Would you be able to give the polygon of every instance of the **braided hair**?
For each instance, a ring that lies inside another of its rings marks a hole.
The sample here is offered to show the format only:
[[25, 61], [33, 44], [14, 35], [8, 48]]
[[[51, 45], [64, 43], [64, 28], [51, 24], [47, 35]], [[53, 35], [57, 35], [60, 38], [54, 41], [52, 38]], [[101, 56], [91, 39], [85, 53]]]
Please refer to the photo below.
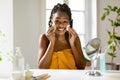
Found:
[[71, 11], [67, 4], [63, 3], [65, 4], [62, 4], [58, 3], [58, 4], [54, 6], [51, 12], [51, 14], [49, 20], [49, 24], [48, 22], [49, 26], [50, 28], [51, 26], [50, 22], [51, 24], [51, 18], [52, 20], [53, 14], [54, 14], [59, 11], [62, 12], [66, 13], [69, 17], [70, 25], [71, 29], [72, 27], [73, 21], [72, 18], [71, 14], [72, 16]]

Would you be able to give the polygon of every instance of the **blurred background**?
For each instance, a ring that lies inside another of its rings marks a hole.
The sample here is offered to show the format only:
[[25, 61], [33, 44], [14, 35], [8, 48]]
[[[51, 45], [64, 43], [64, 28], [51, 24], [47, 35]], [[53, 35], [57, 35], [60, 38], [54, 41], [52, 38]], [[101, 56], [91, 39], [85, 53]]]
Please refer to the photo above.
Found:
[[[13, 53], [14, 55], [14, 48], [18, 46], [21, 47], [22, 53], [23, 54], [25, 59], [25, 63], [26, 63], [30, 64], [31, 68], [37, 68], [37, 60], [39, 45], [39, 36], [47, 30], [48, 26], [48, 22], [50, 14], [50, 12], [54, 5], [58, 3], [67, 3], [71, 9], [72, 10], [73, 26], [73, 27], [77, 32], [80, 38], [82, 46], [83, 48], [87, 43], [87, 42], [93, 38], [98, 37], [101, 39], [101, 44], [102, 52], [104, 52], [105, 48], [105, 46], [107, 46], [108, 35], [107, 32], [110, 28], [109, 26], [111, 25], [107, 20], [103, 22], [100, 19], [104, 12], [104, 8], [108, 6], [106, 5], [116, 6], [120, 7], [120, 0], [0, 0], [0, 29], [3, 30], [6, 35], [5, 38], [7, 44], [3, 45], [0, 41], [0, 47], [2, 46], [5, 48], [1, 48], [1, 51], [6, 53], [8, 51], [12, 51], [11, 54]], [[118, 49], [117, 58], [115, 58], [115, 62], [119, 63], [120, 59], [120, 52]], [[118, 27], [117, 32], [120, 36], [120, 30]], [[105, 58], [109, 61], [109, 57]]]

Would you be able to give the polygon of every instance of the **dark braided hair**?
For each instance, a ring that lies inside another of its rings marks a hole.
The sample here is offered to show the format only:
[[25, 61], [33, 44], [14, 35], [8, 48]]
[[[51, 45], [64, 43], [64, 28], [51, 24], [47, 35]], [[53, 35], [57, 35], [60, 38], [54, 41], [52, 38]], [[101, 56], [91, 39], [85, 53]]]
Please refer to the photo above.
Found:
[[66, 13], [69, 17], [70, 25], [71, 29], [72, 27], [73, 21], [72, 18], [71, 14], [72, 16], [71, 11], [67, 4], [63, 3], [65, 4], [62, 4], [58, 3], [58, 4], [54, 6], [51, 12], [50, 18], [48, 19], [50, 19], [49, 22], [49, 27], [51, 27], [51, 23], [50, 25], [51, 22], [51, 18], [52, 20], [53, 14], [54, 14], [59, 11], [62, 12]]

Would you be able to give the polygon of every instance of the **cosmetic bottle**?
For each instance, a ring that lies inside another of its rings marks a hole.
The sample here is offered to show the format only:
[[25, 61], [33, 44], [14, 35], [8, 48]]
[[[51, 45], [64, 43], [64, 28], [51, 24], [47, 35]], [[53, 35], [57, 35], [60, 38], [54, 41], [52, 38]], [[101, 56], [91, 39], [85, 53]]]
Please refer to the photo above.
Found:
[[24, 80], [24, 57], [21, 51], [21, 48], [20, 47], [16, 47], [15, 49], [15, 53], [13, 57], [13, 71], [12, 76], [14, 80]]

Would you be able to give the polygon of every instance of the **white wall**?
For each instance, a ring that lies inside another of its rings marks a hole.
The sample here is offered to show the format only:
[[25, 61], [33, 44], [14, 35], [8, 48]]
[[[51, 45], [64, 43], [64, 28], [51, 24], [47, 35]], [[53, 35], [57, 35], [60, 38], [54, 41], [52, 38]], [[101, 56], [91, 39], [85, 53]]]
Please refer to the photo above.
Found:
[[10, 55], [12, 50], [13, 50], [13, 0], [0, 0], [0, 30], [4, 32], [2, 33], [6, 33], [5, 34], [4, 38], [3, 36], [0, 36], [0, 57], [2, 57], [2, 61], [0, 61], [0, 78], [3, 77], [9, 77], [11, 76], [12, 68], [11, 60], [11, 56], [7, 56]]
[[[102, 52], [104, 52], [104, 49], [107, 44], [108, 37], [107, 30], [110, 30], [110, 24], [108, 20], [106, 19], [105, 21], [101, 21], [100, 18], [103, 14], [104, 12], [103, 8], [104, 9], [106, 7], [108, 6], [106, 5], [116, 6], [120, 7], [120, 0], [98, 0], [98, 9], [97, 7], [98, 11], [98, 15], [97, 13], [98, 17], [98, 20], [97, 18], [98, 22], [98, 36], [101, 38], [102, 42]], [[117, 54], [117, 59], [116, 57], [115, 62], [119, 62], [120, 64], [120, 57], [119, 59], [120, 55], [120, 51], [118, 51]], [[109, 58], [107, 54], [106, 57], [106, 59], [109, 63], [110, 60], [110, 56]], [[119, 29], [118, 27], [117, 32], [120, 36], [120, 28]]]
[[30, 64], [31, 68], [37, 68], [37, 61], [38, 49], [38, 45], [39, 35], [45, 31], [45, 27], [44, 27], [42, 22], [40, 20], [42, 14], [43, 14], [41, 10], [42, 9], [40, 4], [41, 2], [41, 0], [14, 0], [13, 5], [13, 12], [14, 10], [13, 14], [14, 20], [13, 18], [14, 22], [13, 20], [14, 26], [14, 47], [19, 46], [22, 48], [22, 51], [25, 58], [25, 62]]

